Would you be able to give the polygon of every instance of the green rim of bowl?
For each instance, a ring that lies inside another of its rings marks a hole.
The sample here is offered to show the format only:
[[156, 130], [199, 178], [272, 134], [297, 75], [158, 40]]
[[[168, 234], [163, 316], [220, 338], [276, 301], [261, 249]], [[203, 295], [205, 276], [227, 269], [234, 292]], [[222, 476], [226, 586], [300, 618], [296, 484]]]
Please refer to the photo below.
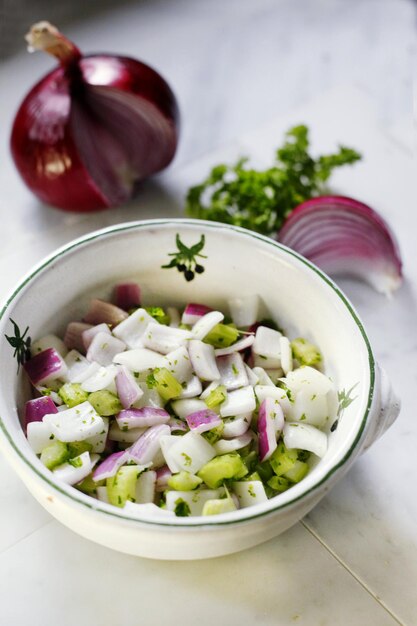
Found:
[[[347, 308], [356, 324], [362, 336], [367, 349], [370, 375], [370, 380], [367, 403], [360, 427], [352, 444], [342, 459], [327, 472], [320, 481], [301, 494], [266, 511], [250, 513], [243, 518], [210, 522], [206, 521], [193, 523], [191, 518], [187, 518], [191, 523], [180, 523], [171, 524], [167, 521], [139, 519], [120, 514], [116, 511], [101, 508], [99, 504], [91, 504], [66, 491], [39, 471], [21, 452], [13, 441], [0, 415], [0, 427], [9, 443], [21, 460], [41, 479], [58, 492], [80, 505], [97, 512], [103, 513], [127, 522], [134, 522], [147, 525], [182, 529], [200, 527], [212, 528], [216, 526], [233, 525], [274, 514], [278, 510], [286, 508], [314, 491], [342, 467], [352, 454], [363, 433], [372, 404], [375, 380], [375, 362], [369, 339], [359, 318], [351, 304], [344, 294], [330, 278], [307, 259], [292, 250], [270, 238], [236, 226], [201, 220], [173, 219], [156, 219], [139, 221], [108, 227], [84, 236], [64, 246], [48, 257], [37, 266], [34, 271], [26, 276], [7, 300], [0, 313], [0, 321], [3, 317], [9, 306], [24, 287], [46, 267], [62, 256], [78, 247], [87, 243], [114, 233], [158, 226], [171, 226], [177, 223], [183, 225], [195, 226], [200, 224], [206, 228], [211, 228], [215, 230], [231, 230], [260, 241], [280, 250], [295, 258], [316, 273], [337, 295]], [[74, 489], [74, 494], [79, 493]]]

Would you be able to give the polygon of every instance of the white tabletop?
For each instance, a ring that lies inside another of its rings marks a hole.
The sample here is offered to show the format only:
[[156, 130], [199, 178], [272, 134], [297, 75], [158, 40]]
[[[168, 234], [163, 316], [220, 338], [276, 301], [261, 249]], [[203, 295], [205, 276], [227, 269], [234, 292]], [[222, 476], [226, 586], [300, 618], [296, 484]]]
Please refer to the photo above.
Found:
[[359, 198], [377, 208], [396, 230], [405, 263], [405, 283], [391, 301], [352, 281], [339, 281], [364, 321], [379, 362], [386, 368], [403, 403], [401, 416], [388, 433], [357, 461], [349, 473], [303, 521], [273, 541], [236, 555], [199, 562], [158, 562], [122, 555], [82, 539], [52, 519], [27, 492], [4, 459], [0, 458], [0, 577], [1, 623], [8, 626], [127, 625], [258, 624], [367, 625], [417, 624], [417, 478], [415, 392], [417, 354], [415, 164], [412, 159], [413, 131], [410, 123], [412, 62], [415, 45], [416, 19], [413, 2], [401, 1], [240, 0], [195, 2], [189, 0], [132, 4], [80, 25], [69, 33], [85, 51], [112, 50], [141, 58], [161, 70], [178, 94], [183, 114], [183, 134], [177, 158], [169, 171], [145, 185], [140, 196], [128, 207], [91, 215], [66, 214], [40, 205], [21, 183], [10, 160], [5, 139], [17, 104], [33, 80], [52, 65], [43, 55], [14, 57], [1, 65], [0, 164], [2, 243], [0, 250], [0, 294], [2, 298], [24, 272], [51, 250], [77, 236], [103, 226], [134, 219], [180, 215], [185, 189], [205, 176], [210, 165], [248, 153], [259, 163], [268, 163], [286, 128], [302, 121], [311, 126], [314, 150], [331, 149], [340, 141], [364, 153], [364, 161], [333, 176], [334, 190]]

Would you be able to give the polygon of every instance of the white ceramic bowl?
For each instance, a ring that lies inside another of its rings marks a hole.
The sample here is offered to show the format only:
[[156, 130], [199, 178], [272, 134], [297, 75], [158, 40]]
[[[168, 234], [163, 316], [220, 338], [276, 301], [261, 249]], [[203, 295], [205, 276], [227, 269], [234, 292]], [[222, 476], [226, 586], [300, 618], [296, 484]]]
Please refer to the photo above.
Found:
[[[195, 559], [229, 554], [260, 543], [284, 531], [305, 515], [345, 473], [358, 455], [386, 430], [398, 415], [399, 405], [385, 376], [376, 365], [368, 339], [358, 316], [345, 296], [329, 278], [302, 257], [272, 240], [244, 230], [214, 223], [190, 220], [157, 220], [123, 224], [90, 234], [60, 249], [41, 263], [16, 287], [0, 313], [1, 352], [0, 357], [0, 447], [30, 491], [50, 513], [64, 524], [85, 537], [122, 552], [158, 559]], [[211, 518], [135, 519], [122, 510], [95, 500], [55, 480], [30, 449], [19, 422], [19, 414], [30, 393], [22, 372], [16, 376], [16, 363], [4, 338], [11, 330], [10, 317], [23, 329], [29, 324], [31, 336], [35, 338], [50, 332], [63, 333], [67, 322], [81, 317], [90, 296], [108, 297], [113, 284], [124, 279], [138, 280], [147, 304], [184, 304], [190, 300], [221, 307], [231, 295], [259, 293], [271, 317], [276, 318], [290, 337], [305, 336], [317, 343], [324, 356], [325, 369], [340, 390], [355, 387], [356, 398], [345, 411], [336, 430], [330, 434], [328, 453], [298, 485], [263, 504]], [[205, 271], [188, 284], [176, 269], [160, 269], [169, 259], [167, 254], [176, 250], [175, 236], [178, 232], [187, 245], [195, 244], [205, 234]]]

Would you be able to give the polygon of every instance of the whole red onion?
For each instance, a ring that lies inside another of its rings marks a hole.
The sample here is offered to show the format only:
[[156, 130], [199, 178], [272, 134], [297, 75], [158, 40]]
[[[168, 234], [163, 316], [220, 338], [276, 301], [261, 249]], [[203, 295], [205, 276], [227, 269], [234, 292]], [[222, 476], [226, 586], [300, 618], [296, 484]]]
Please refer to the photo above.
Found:
[[157, 72], [145, 64], [130, 58], [105, 54], [82, 56], [79, 50], [53, 26], [47, 22], [40, 22], [32, 27], [26, 38], [31, 49], [44, 50], [59, 59], [59, 65], [32, 88], [18, 110], [11, 134], [11, 150], [17, 168], [26, 184], [41, 201], [69, 211], [91, 211], [121, 204], [134, 195], [141, 180], [161, 170], [169, 164], [175, 154], [179, 130], [179, 114], [175, 97], [169, 86]]

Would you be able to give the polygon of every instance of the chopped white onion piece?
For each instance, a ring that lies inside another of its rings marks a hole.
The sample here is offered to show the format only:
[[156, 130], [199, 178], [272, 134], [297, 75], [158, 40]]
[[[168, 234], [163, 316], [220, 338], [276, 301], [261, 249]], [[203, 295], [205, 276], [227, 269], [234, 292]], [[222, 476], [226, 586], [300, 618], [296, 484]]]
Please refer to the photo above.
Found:
[[98, 434], [105, 428], [103, 420], [88, 401], [86, 401], [71, 408], [67, 409], [54, 414], [44, 415], [43, 422], [49, 425], [53, 433], [57, 439], [63, 442], [68, 442], [81, 441]]
[[218, 324], [224, 320], [224, 314], [218, 311], [210, 311], [198, 320], [191, 329], [192, 337], [197, 340], [201, 340], [205, 338], [208, 333]]
[[113, 335], [123, 341], [127, 345], [129, 349], [133, 349], [143, 347], [143, 336], [147, 327], [151, 323], [155, 323], [155, 319], [147, 313], [146, 309], [140, 308], [135, 311], [126, 319], [116, 326], [113, 330]]
[[245, 447], [251, 442], [253, 438], [253, 434], [251, 431], [247, 431], [247, 432], [240, 436], [232, 439], [221, 439], [214, 443], [213, 446], [215, 450], [217, 455], [221, 455], [226, 454]]
[[135, 348], [137, 349], [128, 350], [118, 354], [114, 357], [113, 362], [117, 364], [125, 365], [130, 371], [137, 372], [144, 372], [147, 370], [162, 366], [163, 360], [163, 356], [152, 350], [144, 348]]
[[92, 448], [91, 452], [100, 454], [104, 452], [106, 445], [109, 428], [109, 418], [105, 417], [102, 417], [103, 423], [103, 428], [98, 434], [93, 436], [86, 439], [86, 442], [91, 444]]
[[76, 350], [71, 350], [64, 359], [67, 365], [68, 370], [65, 378], [68, 382], [75, 383], [81, 383], [95, 374], [100, 368], [99, 364], [94, 362], [92, 363], [87, 360], [81, 353]]
[[237, 416], [229, 420], [226, 418], [224, 421], [224, 426], [222, 434], [225, 439], [238, 437], [244, 434], [248, 429], [252, 420], [252, 413], [250, 412], [245, 414]]
[[177, 308], [173, 307], [167, 307], [167, 313], [170, 319], [169, 326], [173, 328], [178, 328], [181, 322], [181, 317], [179, 312]]
[[45, 447], [52, 443], [55, 438], [52, 434], [52, 430], [50, 424], [40, 421], [35, 421], [27, 424], [27, 437], [29, 445], [36, 454], [40, 454]]
[[103, 366], [110, 365], [117, 354], [125, 350], [126, 344], [120, 340], [103, 332], [98, 332], [93, 338], [87, 352], [87, 360], [91, 362], [96, 362]]
[[139, 519], [144, 518], [151, 518], [155, 517], [164, 518], [168, 518], [175, 517], [175, 513], [171, 510], [163, 509], [153, 503], [140, 504], [127, 501], [124, 506], [123, 510], [127, 512], [132, 516]]
[[249, 385], [248, 375], [247, 375], [244, 362], [240, 354], [236, 352], [230, 355], [217, 357], [216, 362], [220, 375], [221, 384], [225, 386], [226, 390], [229, 391]]
[[177, 504], [182, 501], [186, 502], [190, 510], [190, 515], [194, 516], [198, 516], [202, 515], [204, 504], [209, 500], [220, 498], [224, 491], [224, 490], [207, 490], [191, 491], [177, 491], [171, 490], [166, 492], [166, 510], [175, 512]]
[[183, 388], [183, 390], [179, 396], [178, 395], [179, 399], [184, 399], [195, 398], [201, 395], [202, 389], [202, 384], [200, 380], [197, 376], [192, 376], [192, 378], [187, 382]]
[[82, 339], [84, 346], [85, 350], [87, 351], [91, 344], [94, 338], [97, 334], [102, 333], [109, 335], [112, 335], [109, 327], [106, 323], [102, 323], [91, 327], [87, 329], [82, 332]]
[[111, 387], [118, 372], [118, 368], [113, 364], [106, 367], [100, 367], [93, 375], [82, 382], [81, 385], [82, 389], [90, 393], [102, 390]]
[[180, 469], [194, 474], [200, 470], [200, 468], [217, 455], [214, 449], [199, 433], [190, 432], [177, 438], [179, 439], [169, 450], [170, 457]]
[[147, 348], [166, 355], [171, 352], [184, 345], [188, 339], [192, 336], [190, 331], [162, 325], [154, 321], [148, 324], [143, 336], [143, 345]]
[[176, 400], [172, 401], [171, 405], [174, 411], [180, 418], [184, 420], [190, 414], [198, 411], [207, 409], [207, 406], [205, 402], [199, 399], [184, 399], [182, 400]]
[[64, 342], [57, 336], [52, 334], [48, 334], [32, 343], [30, 349], [31, 355], [34, 356], [39, 353], [47, 349], [52, 348], [56, 350], [60, 356], [64, 358], [67, 354], [68, 350]]
[[251, 386], [255, 386], [259, 383], [259, 379], [256, 373], [245, 363], [245, 365], [244, 363], [246, 373], [248, 377], [248, 381]]
[[292, 371], [293, 367], [292, 351], [290, 342], [288, 338], [284, 336], [281, 336], [280, 340], [281, 366], [285, 375]]
[[277, 400], [281, 406], [285, 415], [289, 414], [292, 408], [292, 404], [289, 399], [284, 389], [278, 387], [266, 385], [256, 385], [254, 389], [257, 398], [259, 403], [262, 403], [265, 398], [271, 398]]
[[256, 401], [254, 391], [252, 387], [249, 386], [229, 392], [226, 399], [221, 405], [220, 411], [221, 417], [228, 417], [250, 412], [254, 411], [256, 407]]
[[215, 357], [214, 348], [209, 344], [204, 343], [199, 340], [190, 340], [188, 349], [192, 366], [196, 375], [203, 381], [212, 381], [220, 379], [220, 373], [217, 366]]
[[268, 373], [263, 368], [258, 366], [259, 367], [254, 367], [252, 371], [254, 372], [254, 373], [258, 378], [258, 384], [262, 386], [269, 386], [274, 387], [276, 386], [272, 380], [271, 379]]
[[280, 341], [281, 333], [267, 327], [259, 326], [256, 331], [255, 340], [252, 349], [256, 366], [260, 366], [264, 368], [277, 368], [281, 366], [280, 351]]
[[165, 435], [160, 438], [160, 446], [165, 459], [166, 464], [172, 473], [176, 473], [180, 471], [180, 469], [175, 460], [171, 455], [170, 451], [173, 445], [177, 443], [181, 436], [169, 435]]
[[267, 498], [264, 487], [261, 481], [241, 481], [233, 483], [233, 490], [238, 498], [240, 508], [244, 508], [267, 501]]
[[238, 328], [250, 326], [256, 322], [258, 317], [259, 303], [259, 295], [250, 295], [252, 296], [247, 296], [232, 298], [228, 300], [228, 303], [231, 317]]
[[54, 477], [63, 482], [70, 485], [74, 485], [79, 482], [80, 482], [90, 474], [92, 470], [92, 465], [89, 452], [85, 452], [71, 460], [73, 464], [68, 462], [61, 465], [52, 470]]
[[152, 470], [148, 470], [140, 474], [138, 478], [136, 483], [135, 496], [135, 500], [137, 504], [142, 504], [153, 503], [155, 495], [156, 477], [156, 472]]
[[191, 380], [193, 373], [190, 357], [186, 346], [182, 346], [167, 354], [164, 358], [161, 366], [169, 370], [180, 384]]
[[326, 434], [313, 426], [307, 424], [290, 422], [285, 424], [283, 432], [284, 445], [289, 449], [296, 448], [312, 452], [321, 458], [326, 454], [328, 441]]

